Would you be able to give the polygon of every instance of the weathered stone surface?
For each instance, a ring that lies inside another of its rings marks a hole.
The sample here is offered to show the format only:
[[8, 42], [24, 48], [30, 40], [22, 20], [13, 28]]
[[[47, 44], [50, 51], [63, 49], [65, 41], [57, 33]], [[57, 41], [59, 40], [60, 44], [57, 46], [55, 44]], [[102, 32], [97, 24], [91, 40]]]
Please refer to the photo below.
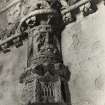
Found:
[[[82, 18], [79, 14], [78, 19], [79, 20], [75, 23], [68, 25], [64, 31], [62, 35], [62, 39], [63, 45], [62, 44], [65, 64], [67, 64], [71, 70], [71, 79], [70, 86], [72, 101], [73, 105], [104, 105], [105, 103], [105, 99], [104, 101], [105, 95], [104, 96], [105, 88], [105, 65], [104, 67], [105, 59], [104, 60], [105, 52], [105, 38], [104, 33], [105, 35], [105, 28], [104, 30], [105, 25], [105, 21], [104, 17], [105, 15], [104, 11], [105, 7], [102, 5], [101, 5], [97, 8], [99, 8], [98, 12], [85, 18]], [[88, 103], [87, 101], [88, 99]]]
[[[72, 101], [73, 105], [104, 105], [105, 103], [105, 68], [104, 64], [105, 60], [104, 55], [105, 57], [105, 18], [104, 20], [105, 14], [105, 8], [102, 4], [101, 6], [100, 4], [99, 9], [96, 13], [84, 18], [79, 15], [76, 23], [69, 24], [65, 29], [63, 33], [62, 34], [62, 40], [63, 44], [62, 44], [64, 60], [66, 65], [68, 65], [71, 71], [71, 77], [70, 86]], [[23, 71], [26, 66], [27, 53], [26, 52], [27, 48], [25, 43], [21, 48], [15, 49], [17, 48], [12, 48], [12, 52], [9, 53], [5, 55], [3, 54], [0, 55], [0, 104], [3, 105], [17, 105], [24, 104], [21, 100], [21, 95], [22, 87], [19, 83], [19, 77], [20, 75]]]

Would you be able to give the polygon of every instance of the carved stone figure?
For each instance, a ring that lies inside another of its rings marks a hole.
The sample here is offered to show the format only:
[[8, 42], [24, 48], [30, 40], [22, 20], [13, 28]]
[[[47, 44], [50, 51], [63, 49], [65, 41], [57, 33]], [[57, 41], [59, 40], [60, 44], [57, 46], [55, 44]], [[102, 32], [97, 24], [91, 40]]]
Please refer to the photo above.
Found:
[[21, 81], [19, 81], [25, 83], [25, 91], [24, 95], [26, 96], [27, 104], [44, 103], [53, 103], [70, 104], [70, 99], [68, 86], [67, 83], [69, 79], [69, 72], [68, 68], [63, 65], [62, 57], [61, 44], [60, 36], [63, 28], [64, 28], [64, 25], [61, 13], [60, 14], [61, 3], [57, 0], [40, 0], [36, 2], [34, 2], [34, 6], [30, 6], [28, 10], [27, 11], [27, 15], [23, 19], [20, 24], [20, 30], [22, 34], [28, 34], [29, 37], [28, 42], [28, 47], [29, 45], [28, 52], [28, 58], [27, 65], [29, 69], [26, 69], [25, 73], [21, 76]]

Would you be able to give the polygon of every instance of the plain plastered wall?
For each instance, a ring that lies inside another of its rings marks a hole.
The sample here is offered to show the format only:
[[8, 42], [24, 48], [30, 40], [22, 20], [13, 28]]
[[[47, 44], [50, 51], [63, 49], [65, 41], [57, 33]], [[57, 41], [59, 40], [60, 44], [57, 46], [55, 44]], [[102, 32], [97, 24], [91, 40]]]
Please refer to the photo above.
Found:
[[62, 44], [64, 60], [65, 64], [68, 65], [71, 72], [71, 79], [69, 83], [71, 94], [71, 98], [73, 105], [105, 105], [105, 6], [102, 4], [101, 3], [98, 7], [98, 11], [95, 13], [87, 17], [83, 18], [81, 14], [78, 17], [78, 18], [77, 22], [73, 23], [68, 25], [62, 34]]

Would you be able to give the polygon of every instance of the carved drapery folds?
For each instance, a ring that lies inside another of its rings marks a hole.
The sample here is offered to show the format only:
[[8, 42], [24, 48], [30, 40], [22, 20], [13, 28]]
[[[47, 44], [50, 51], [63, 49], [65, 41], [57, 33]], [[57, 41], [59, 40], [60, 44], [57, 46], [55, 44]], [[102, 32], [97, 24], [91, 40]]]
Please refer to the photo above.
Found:
[[[33, 64], [35, 60], [36, 62], [36, 59], [41, 59], [39, 60], [44, 59], [55, 60], [56, 62], [56, 59], [61, 60], [61, 54], [60, 39], [59, 40], [61, 31], [63, 25], [61, 23], [61, 19], [60, 19], [58, 14], [53, 13], [53, 11], [51, 10], [47, 11], [47, 12], [43, 14], [44, 13], [40, 14], [34, 14], [34, 15], [29, 17], [29, 18], [22, 22], [21, 26], [21, 30], [23, 34], [24, 32], [28, 34], [29, 35], [29, 41], [28, 58], [30, 64], [30, 59]], [[60, 26], [60, 27], [58, 26], [59, 24]], [[42, 10], [41, 12], [43, 12]], [[56, 15], [57, 15], [58, 15], [57, 17]], [[28, 29], [28, 33], [27, 32]]]
[[[25, 100], [29, 100], [27, 102], [27, 104], [43, 103], [44, 104], [50, 103], [48, 104], [55, 103], [68, 104], [69, 102], [69, 100], [65, 97], [69, 97], [66, 93], [66, 86], [63, 84], [66, 83], [66, 85], [69, 79], [69, 72], [68, 68], [63, 65], [62, 57], [61, 44], [61, 40], [60, 38], [61, 32], [64, 27], [64, 25], [62, 17], [60, 10], [61, 6], [60, 2], [57, 0], [47, 0], [43, 1], [39, 0], [41, 1], [36, 2], [34, 6], [29, 8], [29, 11], [27, 11], [28, 14], [22, 19], [20, 23], [19, 28], [22, 34], [28, 34], [28, 54], [27, 67], [28, 67], [25, 72], [26, 73], [23, 73], [20, 79], [21, 84], [22, 83], [25, 83], [25, 89], [23, 93], [26, 98]], [[69, 94], [69, 89], [68, 92]]]

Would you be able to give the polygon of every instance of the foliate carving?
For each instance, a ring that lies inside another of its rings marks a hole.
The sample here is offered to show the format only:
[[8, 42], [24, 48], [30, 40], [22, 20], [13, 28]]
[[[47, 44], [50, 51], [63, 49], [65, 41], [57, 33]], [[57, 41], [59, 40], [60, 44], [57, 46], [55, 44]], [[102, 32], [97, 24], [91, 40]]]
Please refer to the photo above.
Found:
[[20, 47], [18, 46], [22, 45], [22, 41], [20, 37], [17, 37], [12, 40], [10, 40], [10, 41], [6, 43], [2, 43], [2, 42], [3, 41], [9, 39], [7, 38], [12, 39], [9, 37], [13, 37], [15, 35], [17, 28], [19, 24], [19, 21], [14, 22], [16, 23], [12, 23], [7, 26], [9, 27], [2, 29], [1, 27], [0, 34], [0, 41], [2, 44], [1, 45], [0, 50], [3, 50], [4, 53], [8, 52], [9, 51], [10, 51], [9, 47], [13, 44], [17, 46], [15, 47]]
[[96, 12], [97, 8], [96, 3], [95, 5], [94, 1], [89, 1], [89, 2], [82, 6], [81, 9], [83, 11], [83, 15], [85, 16], [89, 16], [88, 15], [93, 13]]
[[[65, 89], [63, 91], [60, 89], [63, 89], [62, 84], [63, 82], [67, 82], [69, 80], [67, 76], [69, 76], [69, 71], [67, 67], [66, 68], [63, 64], [57, 63], [59, 64], [44, 64], [37, 66], [33, 69], [28, 70], [27, 72], [23, 73], [21, 77], [21, 81], [19, 82], [25, 82], [25, 89], [23, 94], [25, 94], [27, 99], [30, 100], [27, 102], [36, 103], [62, 103], [67, 102], [62, 98], [64, 97], [63, 94], [67, 94], [65, 92], [66, 86]], [[31, 98], [27, 95], [31, 94]]]
[[68, 12], [63, 15], [63, 20], [65, 24], [67, 24], [75, 21], [76, 19], [76, 17], [70, 12]]

